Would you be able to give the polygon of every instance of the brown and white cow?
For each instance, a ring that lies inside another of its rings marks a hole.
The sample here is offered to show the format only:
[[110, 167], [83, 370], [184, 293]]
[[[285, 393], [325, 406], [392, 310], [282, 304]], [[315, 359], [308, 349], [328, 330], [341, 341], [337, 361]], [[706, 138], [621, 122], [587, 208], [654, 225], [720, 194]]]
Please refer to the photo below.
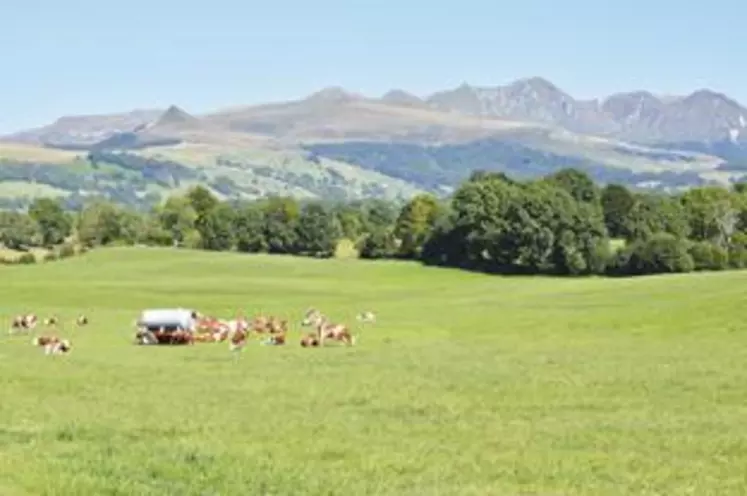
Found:
[[11, 325], [10, 333], [29, 331], [35, 328], [38, 320], [36, 314], [21, 314], [23, 315], [18, 315], [13, 318]]
[[287, 320], [272, 316], [268, 316], [268, 317], [260, 315], [252, 319], [250, 326], [251, 331], [257, 334], [283, 334], [288, 332], [288, 324]]
[[229, 350], [235, 352], [239, 351], [244, 348], [247, 342], [248, 336], [248, 332], [243, 329], [237, 329], [230, 335]]
[[300, 343], [302, 347], [319, 347], [319, 341], [318, 337], [316, 333], [309, 333], [302, 337]]
[[68, 340], [63, 340], [55, 336], [38, 336], [31, 341], [34, 346], [43, 347], [46, 355], [55, 355], [66, 354], [70, 352], [72, 348], [72, 343]]
[[198, 317], [195, 327], [195, 340], [198, 342], [218, 342], [227, 339], [229, 330], [227, 322], [210, 316], [203, 316], [197, 313]]
[[312, 326], [316, 328], [320, 346], [324, 345], [325, 340], [330, 339], [334, 341], [338, 341], [350, 346], [355, 345], [355, 338], [351, 333], [347, 325], [332, 323], [327, 317], [317, 310], [311, 308], [305, 315], [302, 325], [307, 326]]
[[263, 315], [259, 315], [254, 317], [250, 323], [250, 327], [251, 331], [257, 334], [262, 334], [268, 332], [270, 324], [271, 317], [267, 317]]
[[194, 344], [195, 342], [194, 337], [192, 333], [186, 330], [180, 329], [164, 335], [164, 340], [171, 344]]
[[264, 340], [262, 342], [263, 345], [280, 346], [285, 345], [286, 341], [287, 327], [287, 321], [276, 320], [275, 325], [272, 326], [269, 331], [269, 336]]
[[285, 335], [288, 331], [288, 321], [284, 319], [280, 319], [278, 318], [272, 317], [269, 323], [269, 328], [268, 330], [270, 334], [279, 335]]

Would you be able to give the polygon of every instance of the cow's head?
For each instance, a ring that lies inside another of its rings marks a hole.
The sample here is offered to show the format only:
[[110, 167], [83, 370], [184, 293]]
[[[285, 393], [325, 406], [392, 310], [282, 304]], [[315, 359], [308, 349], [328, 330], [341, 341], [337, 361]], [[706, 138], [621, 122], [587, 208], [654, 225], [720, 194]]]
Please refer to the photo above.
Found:
[[303, 320], [301, 321], [301, 325], [305, 327], [317, 325], [321, 321], [323, 317], [321, 313], [317, 310], [312, 308], [307, 311], [304, 316]]

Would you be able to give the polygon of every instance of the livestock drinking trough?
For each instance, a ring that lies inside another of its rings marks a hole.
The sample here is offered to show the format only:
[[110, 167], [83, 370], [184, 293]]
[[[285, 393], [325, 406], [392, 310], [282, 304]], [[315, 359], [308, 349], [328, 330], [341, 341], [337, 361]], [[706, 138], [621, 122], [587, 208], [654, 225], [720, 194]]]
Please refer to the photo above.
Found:
[[138, 330], [136, 334], [136, 343], [143, 345], [168, 344], [185, 344], [193, 342], [193, 335], [196, 323], [197, 314], [194, 310], [178, 308], [176, 309], [150, 309], [142, 311], [136, 323]]

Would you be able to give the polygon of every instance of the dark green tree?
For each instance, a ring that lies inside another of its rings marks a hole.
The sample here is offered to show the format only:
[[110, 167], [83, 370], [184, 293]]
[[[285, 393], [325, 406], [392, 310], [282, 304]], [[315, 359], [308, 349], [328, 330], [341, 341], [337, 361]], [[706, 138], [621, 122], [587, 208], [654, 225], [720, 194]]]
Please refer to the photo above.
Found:
[[546, 177], [545, 181], [566, 191], [577, 201], [594, 204], [598, 204], [600, 200], [600, 192], [598, 187], [586, 172], [572, 168], [567, 168], [559, 171]]
[[25, 250], [35, 245], [39, 235], [38, 227], [34, 221], [26, 214], [13, 211], [0, 211], [0, 242], [8, 248], [15, 250]]
[[656, 233], [644, 240], [639, 240], [628, 247], [622, 255], [624, 263], [617, 267], [618, 275], [642, 275], [668, 273], [681, 273], [690, 272], [695, 269], [695, 264], [689, 252], [688, 242], [669, 233]]
[[400, 257], [414, 259], [420, 256], [423, 246], [433, 231], [436, 221], [440, 218], [442, 208], [438, 201], [433, 195], [423, 194], [416, 196], [403, 207], [395, 223], [394, 234], [400, 241], [399, 253]]
[[106, 245], [122, 239], [125, 237], [122, 227], [123, 212], [121, 208], [109, 202], [102, 200], [95, 200], [84, 207], [79, 214], [77, 222], [77, 228], [79, 241], [86, 246], [91, 247], [99, 245]]
[[610, 237], [615, 238], [626, 238], [630, 235], [627, 231], [627, 227], [629, 223], [629, 215], [634, 206], [636, 201], [634, 196], [628, 189], [621, 185], [615, 184], [609, 184], [602, 190], [601, 197], [601, 203], [603, 211], [605, 224]]
[[239, 207], [235, 213], [234, 218], [234, 233], [236, 241], [236, 246], [238, 251], [248, 253], [255, 253], [266, 252], [268, 248], [267, 242], [264, 235], [265, 225], [264, 211], [262, 209], [260, 204], [246, 204]]
[[398, 249], [397, 242], [395, 237], [391, 230], [381, 227], [365, 236], [358, 248], [360, 258], [365, 259], [377, 259], [390, 258], [394, 257]]
[[687, 213], [679, 200], [665, 195], [651, 193], [636, 195], [636, 201], [630, 211], [624, 228], [629, 242], [647, 239], [656, 233], [668, 233], [679, 239], [686, 239], [690, 233], [690, 224]]
[[358, 240], [363, 233], [364, 226], [363, 213], [360, 207], [353, 204], [338, 204], [333, 207], [334, 213], [340, 226], [342, 237], [354, 241]]
[[334, 255], [341, 234], [341, 230], [334, 213], [326, 209], [322, 204], [316, 202], [306, 204], [301, 210], [299, 218], [296, 224], [296, 253], [320, 257], [330, 257]]
[[199, 185], [192, 188], [188, 191], [186, 196], [195, 212], [198, 219], [204, 217], [220, 203], [218, 199], [210, 190], [203, 186]]
[[186, 195], [190, 203], [196, 214], [194, 223], [195, 229], [199, 235], [201, 248], [214, 249], [215, 246], [223, 246], [224, 241], [220, 241], [222, 228], [222, 220], [225, 215], [225, 212], [216, 215], [215, 211], [221, 204], [217, 197], [208, 189], [203, 186], [199, 185], [190, 189]]
[[264, 203], [264, 219], [265, 223], [263, 233], [269, 253], [284, 254], [289, 254], [293, 253], [296, 247], [296, 228], [300, 212], [298, 203], [294, 198], [288, 197], [271, 197]]
[[201, 218], [198, 229], [200, 234], [201, 248], [213, 251], [229, 251], [234, 245], [234, 210], [227, 203], [220, 203], [205, 213]]
[[37, 198], [30, 204], [28, 214], [37, 223], [41, 239], [41, 243], [45, 246], [51, 246], [61, 244], [71, 234], [72, 224], [72, 220], [68, 214], [64, 211], [60, 202], [50, 198]]
[[165, 203], [157, 208], [155, 214], [164, 230], [170, 234], [173, 244], [182, 245], [185, 241], [195, 229], [196, 221], [198, 216], [192, 202], [188, 197], [175, 195], [168, 198]]
[[363, 207], [363, 230], [368, 233], [384, 229], [391, 229], [397, 218], [398, 211], [392, 203], [378, 199], [374, 199], [365, 203]]
[[690, 226], [690, 237], [697, 241], [707, 241], [717, 244], [725, 249], [740, 223], [739, 199], [737, 195], [725, 188], [714, 186], [694, 188], [684, 193], [681, 198]]

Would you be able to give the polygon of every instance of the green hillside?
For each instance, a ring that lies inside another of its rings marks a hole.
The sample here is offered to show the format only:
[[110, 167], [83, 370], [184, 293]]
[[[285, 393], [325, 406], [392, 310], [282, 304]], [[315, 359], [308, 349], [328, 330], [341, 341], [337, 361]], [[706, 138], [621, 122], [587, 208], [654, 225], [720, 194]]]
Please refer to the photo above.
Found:
[[356, 167], [340, 161], [313, 158], [308, 152], [291, 150], [249, 149], [195, 144], [128, 150], [79, 151], [75, 152], [35, 147], [0, 146], [0, 208], [24, 208], [35, 198], [44, 196], [61, 197], [70, 208], [78, 208], [93, 197], [102, 197], [121, 204], [143, 208], [159, 203], [169, 194], [182, 191], [195, 184], [205, 185], [221, 198], [236, 199], [253, 199], [270, 194], [291, 195], [300, 198], [316, 198], [336, 200], [348, 200], [360, 198], [376, 198], [395, 200], [409, 197], [423, 190], [414, 184], [370, 170]]
[[[24, 336], [4, 336], [0, 342], [0, 460], [0, 493], [10, 496], [25, 494], [306, 494], [310, 495], [415, 494], [699, 494], [742, 495], [747, 461], [744, 415], [747, 349], [743, 321], [744, 273], [738, 272], [614, 280], [593, 279], [506, 278], [427, 268], [412, 263], [301, 259], [277, 256], [129, 248], [96, 250], [80, 257], [42, 265], [5, 267], [0, 294], [7, 319], [14, 313], [33, 311], [41, 316], [58, 315], [74, 347], [70, 356], [47, 357]], [[142, 308], [186, 306], [221, 316], [274, 314], [291, 322], [290, 344], [283, 348], [265, 347], [254, 338], [237, 360], [225, 343], [154, 349], [134, 346], [132, 322]], [[312, 306], [353, 327], [359, 338], [354, 348], [305, 349], [298, 346], [300, 318]], [[376, 313], [378, 322], [362, 330], [353, 317], [365, 309]], [[92, 319], [89, 327], [77, 328], [70, 323], [82, 311]]]
[[[303, 147], [249, 146], [203, 143], [183, 143], [176, 145], [70, 151], [30, 146], [0, 145], [0, 207], [23, 208], [34, 198], [44, 196], [62, 197], [70, 208], [78, 208], [92, 197], [102, 197], [128, 206], [146, 207], [162, 201], [165, 196], [197, 184], [205, 185], [221, 198], [252, 199], [273, 194], [336, 200], [371, 198], [396, 200], [426, 191], [441, 194], [448, 193], [475, 170], [500, 171], [519, 178], [535, 178], [569, 167], [583, 170], [600, 183], [614, 182], [641, 189], [681, 189], [706, 184], [710, 181], [728, 182], [728, 176], [719, 173], [718, 167], [695, 157], [665, 155], [642, 160], [632, 156], [628, 165], [603, 161], [612, 158], [598, 159], [547, 150], [515, 140], [488, 139], [461, 144], [435, 146], [419, 144], [354, 141], [339, 143], [310, 143]], [[668, 166], [655, 164], [653, 160], [676, 160]], [[624, 158], [631, 150], [614, 152]]]

